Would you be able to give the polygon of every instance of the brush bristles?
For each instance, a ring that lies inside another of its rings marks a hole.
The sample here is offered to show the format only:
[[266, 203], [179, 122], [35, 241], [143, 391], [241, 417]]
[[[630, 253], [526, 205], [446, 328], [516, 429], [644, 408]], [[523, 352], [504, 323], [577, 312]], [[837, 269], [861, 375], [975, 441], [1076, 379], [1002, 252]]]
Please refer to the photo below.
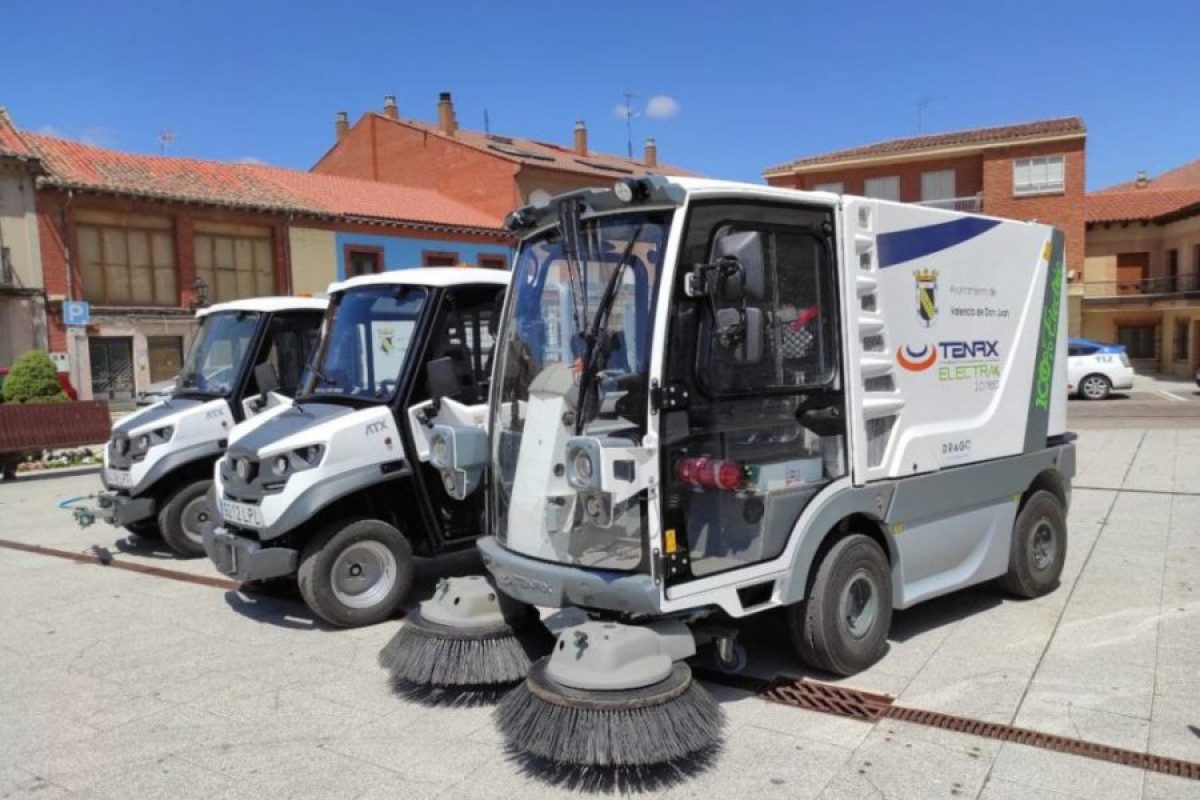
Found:
[[560, 764], [608, 767], [644, 766], [679, 761], [718, 745], [724, 714], [704, 688], [694, 682], [682, 694], [664, 703], [631, 709], [594, 709], [570, 707], [547, 702], [531, 692], [525, 682], [505, 695], [494, 712], [498, 726], [512, 747], [529, 755]]
[[405, 623], [378, 656], [379, 665], [387, 670], [392, 683], [431, 687], [480, 686], [517, 683], [525, 677], [532, 662], [525, 643], [515, 634], [483, 638], [442, 638]]

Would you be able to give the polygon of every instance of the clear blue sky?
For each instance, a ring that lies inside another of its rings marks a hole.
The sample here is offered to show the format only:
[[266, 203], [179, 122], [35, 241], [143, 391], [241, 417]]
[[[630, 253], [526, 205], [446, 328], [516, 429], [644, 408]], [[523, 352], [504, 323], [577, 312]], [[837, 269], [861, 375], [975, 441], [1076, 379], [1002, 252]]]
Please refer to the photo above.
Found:
[[5, 38], [0, 98], [20, 126], [132, 151], [157, 152], [159, 131], [176, 131], [172, 154], [221, 159], [251, 158], [306, 169], [332, 144], [334, 111], [347, 110], [353, 119], [395, 93], [403, 115], [432, 119], [438, 91], [453, 91], [460, 124], [481, 129], [486, 108], [494, 131], [568, 143], [575, 118], [588, 120], [592, 147], [618, 153], [625, 150], [625, 121], [613, 112], [627, 90], [639, 112], [656, 95], [675, 99], [677, 114], [633, 118], [635, 153], [646, 135], [658, 138], [660, 159], [716, 176], [758, 181], [762, 168], [793, 157], [916, 133], [918, 100], [928, 98], [924, 129], [931, 132], [1071, 114], [1082, 115], [1089, 128], [1087, 185], [1092, 189], [1132, 178], [1139, 167], [1155, 173], [1200, 156], [1200, 13], [1193, 2], [867, 2], [563, 2], [226, 2], [64, 2], [7, 0], [0, 9]]

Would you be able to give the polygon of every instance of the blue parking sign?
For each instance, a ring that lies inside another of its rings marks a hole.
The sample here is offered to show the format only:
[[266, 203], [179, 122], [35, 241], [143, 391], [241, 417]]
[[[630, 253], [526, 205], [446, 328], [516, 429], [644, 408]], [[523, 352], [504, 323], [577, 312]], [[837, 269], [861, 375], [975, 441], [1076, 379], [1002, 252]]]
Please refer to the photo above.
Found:
[[63, 315], [64, 323], [68, 326], [85, 326], [90, 324], [90, 310], [88, 302], [78, 301], [63, 301]]

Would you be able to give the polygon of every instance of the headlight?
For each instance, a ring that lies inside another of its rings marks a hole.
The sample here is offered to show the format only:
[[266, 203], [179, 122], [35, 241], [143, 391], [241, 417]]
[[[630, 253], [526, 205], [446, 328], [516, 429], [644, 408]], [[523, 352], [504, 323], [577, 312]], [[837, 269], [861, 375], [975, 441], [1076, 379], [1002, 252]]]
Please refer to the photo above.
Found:
[[144, 434], [139, 436], [138, 436], [134, 443], [134, 449], [143, 452], [148, 449], [149, 443], [149, 437]]
[[278, 476], [282, 476], [286, 474], [288, 470], [289, 464], [288, 457], [281, 455], [272, 460], [270, 469], [273, 475]]
[[450, 463], [450, 446], [445, 437], [440, 434], [436, 434], [432, 437], [431, 446], [431, 455], [430, 460], [434, 467], [439, 469], [446, 468]]
[[239, 458], [234, 460], [234, 470], [238, 477], [243, 481], [248, 481], [250, 474], [250, 466], [249, 461], [245, 458]]
[[569, 455], [567, 475], [568, 483], [577, 490], [583, 490], [595, 487], [596, 483], [595, 479], [597, 470], [593, 453], [588, 449], [580, 447], [574, 449]]

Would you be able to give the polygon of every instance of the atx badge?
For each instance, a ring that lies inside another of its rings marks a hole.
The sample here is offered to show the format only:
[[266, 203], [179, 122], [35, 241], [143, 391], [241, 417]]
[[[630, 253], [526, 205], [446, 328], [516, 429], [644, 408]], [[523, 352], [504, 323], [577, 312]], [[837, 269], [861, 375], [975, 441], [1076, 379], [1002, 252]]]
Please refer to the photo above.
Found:
[[926, 327], [932, 326], [937, 315], [936, 294], [938, 270], [919, 269], [913, 272], [916, 282], [917, 306], [917, 313], [922, 325]]

